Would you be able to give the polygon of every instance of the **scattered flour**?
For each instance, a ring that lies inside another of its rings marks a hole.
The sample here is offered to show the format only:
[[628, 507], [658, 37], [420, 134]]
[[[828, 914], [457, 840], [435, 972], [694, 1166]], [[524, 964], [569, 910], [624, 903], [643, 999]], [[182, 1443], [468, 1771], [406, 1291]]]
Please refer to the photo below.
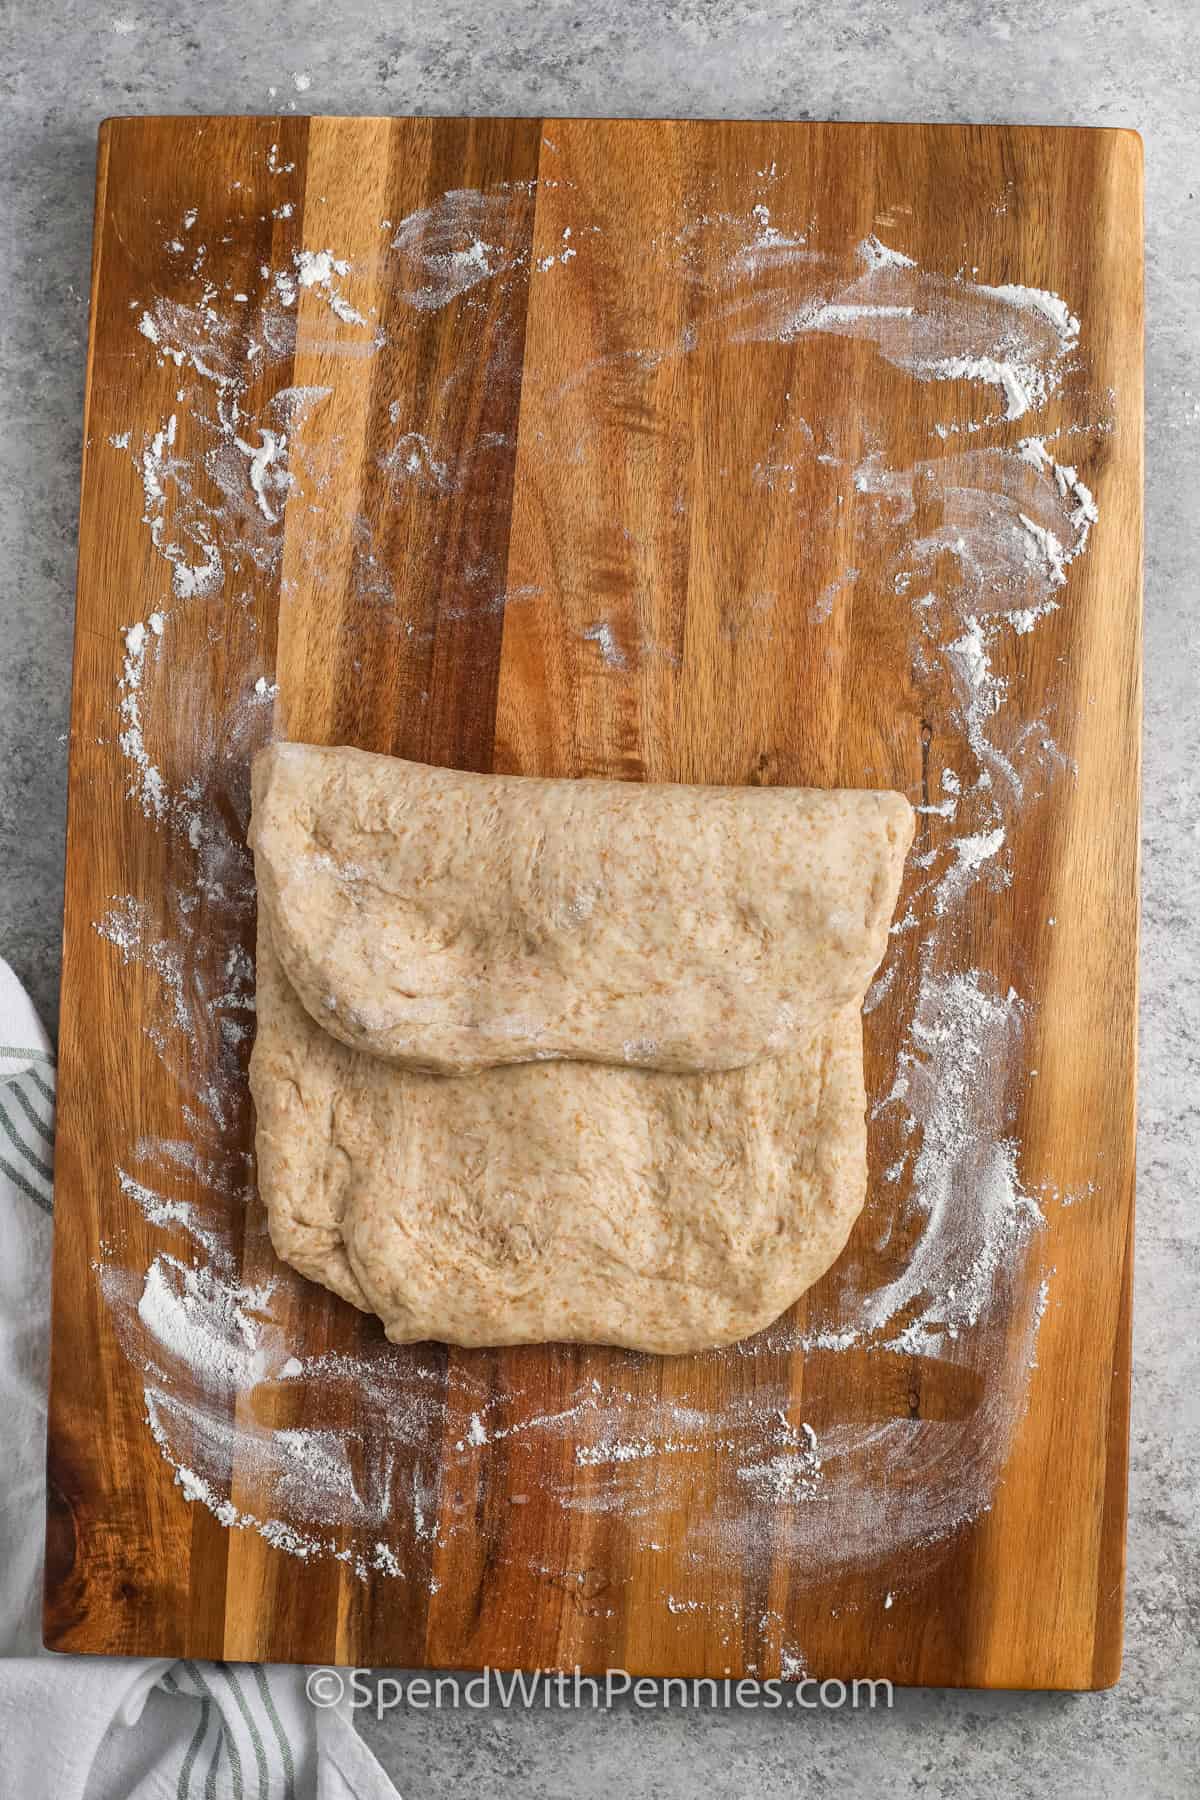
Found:
[[422, 311], [439, 310], [490, 280], [522, 266], [523, 254], [511, 246], [516, 224], [523, 211], [521, 194], [515, 190], [482, 193], [476, 190], [458, 189], [446, 192], [439, 201], [407, 216], [396, 229], [390, 245], [394, 264], [387, 278], [395, 283], [404, 302]]
[[597, 621], [584, 628], [581, 635], [584, 640], [596, 644], [604, 663], [610, 668], [625, 669], [628, 665], [628, 658], [618, 642], [612, 625], [607, 621]]
[[908, 1352], [932, 1339], [936, 1344], [981, 1320], [991, 1303], [996, 1276], [1019, 1271], [1022, 1253], [1042, 1217], [1036, 1202], [1022, 1190], [1017, 1172], [1017, 1145], [1003, 1133], [1004, 1085], [1015, 1073], [1027, 1008], [1012, 988], [1002, 995], [990, 979], [977, 970], [948, 975], [931, 970], [928, 959], [907, 1049], [901, 1052], [893, 1087], [874, 1110], [901, 1109], [901, 1142], [916, 1147], [909, 1200], [924, 1224], [916, 1249], [903, 1273], [870, 1297], [863, 1310], [870, 1329], [881, 1329], [919, 1302], [923, 1310], [907, 1324], [896, 1345]]
[[[1057, 295], [1012, 284], [993, 286], [924, 271], [913, 260], [871, 236], [858, 245], [859, 274], [839, 281], [833, 260], [810, 252], [805, 257], [810, 283], [769, 281], [751, 295], [741, 294], [723, 310], [735, 340], [789, 342], [815, 332], [869, 339], [886, 359], [921, 381], [972, 382], [996, 387], [1004, 401], [1003, 419], [1014, 420], [1042, 407], [1061, 381], [1066, 362], [1079, 343], [1079, 322]], [[762, 274], [762, 262], [743, 249], [729, 259], [732, 275]], [[803, 239], [788, 243], [794, 253]]]
[[269, 1304], [271, 1288], [241, 1288], [221, 1279], [208, 1268], [193, 1268], [161, 1252], [150, 1265], [137, 1309], [152, 1355], [180, 1364], [205, 1386], [230, 1383], [245, 1389], [254, 1385], [271, 1368], [270, 1333], [256, 1317]]
[[983, 831], [954, 840], [951, 846], [955, 860], [952, 866], [940, 880], [934, 894], [933, 911], [938, 918], [942, 917], [964, 898], [983, 865], [999, 854], [1005, 843], [1005, 828], [997, 825], [992, 831]]
[[348, 303], [339, 290], [335, 277], [343, 278], [351, 272], [349, 260], [336, 258], [330, 250], [326, 249], [317, 252], [302, 250], [296, 252], [293, 257], [296, 273], [296, 281], [300, 289], [317, 289], [325, 298], [332, 312], [346, 324], [365, 325], [368, 321]]
[[[138, 799], [145, 817], [161, 820], [167, 808], [166, 788], [160, 771], [150, 758], [143, 734], [142, 691], [147, 649], [147, 628], [140, 622], [124, 631], [125, 656], [118, 685], [120, 693], [119, 712], [121, 728], [118, 738], [119, 747], [131, 764], [129, 796]], [[161, 635], [161, 631], [151, 633], [155, 637]]]
[[378, 465], [396, 485], [410, 484], [427, 492], [447, 493], [455, 486], [446, 463], [435, 456], [426, 436], [416, 430], [404, 434], [378, 458]]

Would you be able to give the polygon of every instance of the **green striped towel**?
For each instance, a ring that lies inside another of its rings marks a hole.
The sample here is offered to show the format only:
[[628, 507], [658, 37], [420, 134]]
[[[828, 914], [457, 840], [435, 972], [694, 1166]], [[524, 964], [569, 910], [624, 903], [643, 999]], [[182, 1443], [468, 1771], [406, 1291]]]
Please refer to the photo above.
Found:
[[44, 1464], [56, 1059], [24, 988], [0, 958], [0, 1417], [4, 1422], [4, 1458], [0, 1481], [0, 1795], [44, 1800], [399, 1800], [386, 1773], [359, 1737], [347, 1705], [316, 1709], [306, 1696], [307, 1668], [50, 1656], [40, 1646], [41, 1561], [45, 1502]]
[[55, 1088], [54, 1057], [47, 1037], [26, 993], [8, 965], [0, 959], [0, 1179], [46, 1213], [52, 1209]]

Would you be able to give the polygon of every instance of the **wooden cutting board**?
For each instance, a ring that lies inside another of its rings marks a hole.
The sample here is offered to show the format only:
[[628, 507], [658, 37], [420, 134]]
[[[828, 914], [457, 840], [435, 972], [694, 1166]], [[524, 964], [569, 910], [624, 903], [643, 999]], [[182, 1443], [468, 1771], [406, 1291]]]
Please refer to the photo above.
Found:
[[[405, 1665], [619, 1667], [646, 1674], [889, 1676], [898, 1682], [1093, 1688], [1120, 1669], [1129, 1374], [1139, 803], [1142, 267], [1140, 141], [1129, 132], [915, 125], [284, 118], [115, 119], [100, 134], [74, 681], [57, 1169], [45, 1641], [63, 1651]], [[896, 786], [926, 809], [864, 1032], [872, 1110], [870, 1199], [844, 1258], [781, 1326], [734, 1350], [675, 1361], [572, 1346], [484, 1352], [388, 1347], [376, 1325], [276, 1264], [253, 1187], [249, 1054], [254, 901], [244, 845], [249, 754], [272, 733], [486, 771], [702, 782]]]

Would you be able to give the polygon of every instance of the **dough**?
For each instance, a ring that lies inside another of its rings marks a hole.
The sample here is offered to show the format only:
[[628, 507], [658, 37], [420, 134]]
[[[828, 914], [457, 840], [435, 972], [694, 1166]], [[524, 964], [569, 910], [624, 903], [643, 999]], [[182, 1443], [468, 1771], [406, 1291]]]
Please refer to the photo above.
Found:
[[[276, 745], [255, 759], [253, 839], [259, 880], [258, 1033], [251, 1066], [260, 1185], [276, 1250], [299, 1271], [381, 1318], [393, 1342], [431, 1338], [472, 1346], [576, 1339], [675, 1354], [732, 1341], [768, 1325], [837, 1257], [864, 1200], [866, 1159], [860, 1006], [882, 952], [912, 826], [911, 808], [896, 794], [669, 788], [457, 775], [353, 751]], [[591, 911], [576, 920], [569, 906], [587, 892]]]
[[282, 744], [265, 749], [256, 764], [253, 839], [260, 898], [271, 915], [276, 951], [299, 998], [313, 1017], [342, 1042], [410, 1068], [447, 1073], [553, 1058], [694, 1072], [743, 1066], [766, 1054], [803, 1046], [836, 1009], [860, 1001], [881, 953], [913, 817], [905, 799], [894, 793], [671, 786], [487, 776], [437, 769], [354, 750]]

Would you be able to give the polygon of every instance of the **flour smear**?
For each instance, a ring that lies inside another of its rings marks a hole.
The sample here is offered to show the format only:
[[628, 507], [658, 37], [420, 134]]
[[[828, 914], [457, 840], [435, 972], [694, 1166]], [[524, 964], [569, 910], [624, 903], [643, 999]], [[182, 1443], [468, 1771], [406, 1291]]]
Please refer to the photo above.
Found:
[[[249, 755], [288, 721], [268, 657], [257, 656], [252, 583], [345, 578], [326, 562], [325, 493], [343, 448], [338, 371], [377, 362], [380, 391], [408, 325], [454, 305], [496, 313], [503, 360], [505, 304], [536, 279], [567, 282], [613, 253], [583, 204], [553, 243], [533, 245], [527, 228], [535, 182], [449, 192], [400, 221], [383, 220], [369, 255], [301, 236], [286, 165], [272, 150], [273, 220], [298, 235], [248, 282], [234, 229], [208, 231], [190, 208], [166, 240], [173, 278], [130, 313], [130, 356], [171, 372], [175, 400], [161, 417], [129, 416], [107, 445], [130, 464], [140, 520], [163, 572], [156, 607], [122, 634], [111, 746], [147, 828], [168, 834], [171, 880], [157, 896], [114, 895], [96, 929], [110, 956], [145, 973], [157, 994], [146, 1032], [179, 1097], [173, 1134], [131, 1140], [113, 1179], [156, 1234], [156, 1253], [139, 1273], [109, 1259], [98, 1272], [126, 1354], [143, 1373], [147, 1427], [188, 1499], [293, 1554], [436, 1589], [429, 1556], [475, 1522], [445, 1495], [473, 1491], [491, 1446], [503, 1445], [514, 1506], [533, 1494], [562, 1515], [618, 1514], [649, 1556], [663, 1507], [687, 1514], [693, 1562], [785, 1552], [798, 1582], [930, 1554], [991, 1505], [1023, 1406], [1050, 1279], [1039, 1258], [1052, 1171], [1026, 1171], [1014, 1126], [1037, 1004], [1018, 981], [964, 961], [965, 926], [977, 895], [1010, 883], [1012, 853], [1042, 796], [1074, 776], [1048, 716], [1029, 716], [1015, 651], [1071, 605], [1072, 572], [1099, 520], [1095, 499], [1049, 417], [1056, 394], [1086, 371], [1085, 328], [1059, 294], [925, 268], [880, 238], [834, 247], [772, 211], [776, 169], [761, 170], [741, 212], [695, 213], [649, 244], [622, 243], [621, 258], [672, 262], [690, 293], [689, 325], [663, 343], [599, 342], [551, 395], [563, 464], [586, 462], [595, 397], [610, 384], [645, 391], [678, 361], [721, 346], [780, 366], [781, 417], [746, 472], [752, 505], [791, 505], [805, 484], [833, 525], [852, 506], [932, 714], [949, 722], [931, 753], [900, 913], [866, 1007], [869, 1038], [885, 1013], [901, 1047], [871, 1105], [872, 1161], [882, 1173], [856, 1262], [843, 1261], [797, 1325], [785, 1320], [750, 1342], [673, 1364], [669, 1398], [640, 1391], [641, 1358], [613, 1354], [603, 1377], [554, 1354], [551, 1405], [541, 1358], [486, 1359], [409, 1350], [308, 1354], [284, 1324], [315, 1292], [270, 1258], [253, 1198], [246, 1074], [254, 1017], [253, 868], [245, 843]], [[787, 385], [792, 346], [832, 338], [864, 340], [901, 383], [941, 385], [946, 404], [925, 458], [907, 465], [892, 455], [888, 416], [807, 420]], [[375, 454], [392, 506], [452, 509], [473, 460], [506, 450], [499, 434], [447, 442], [434, 398], [418, 417], [393, 400]], [[903, 1357], [968, 1371], [978, 1399], [957, 1419], [838, 1417], [822, 1407], [824, 1360], [851, 1358], [865, 1392]], [[364, 619], [412, 640], [426, 628], [389, 557], [386, 517], [349, 521], [350, 592]], [[842, 558], [843, 573], [814, 594], [796, 569], [787, 592], [756, 586], [730, 614], [730, 636], [769, 641], [785, 603], [833, 633], [860, 574]], [[220, 721], [195, 719], [178, 638], [200, 609], [210, 644], [237, 630], [242, 684]], [[681, 654], [599, 611], [581, 626], [580, 657], [614, 692], [652, 657]], [[505, 612], [541, 593], [481, 564], [454, 617]], [[289, 377], [301, 323], [320, 340], [321, 382], [297, 386]], [[676, 1574], [658, 1595], [669, 1614], [709, 1610]], [[714, 1629], [780, 1637], [782, 1619], [714, 1617]], [[807, 1352], [804, 1407], [775, 1351]], [[757, 1362], [753, 1396], [721, 1401], [747, 1357]], [[271, 1268], [270, 1281], [246, 1285], [242, 1266]], [[786, 1666], [802, 1671], [802, 1652], [779, 1638]], [[243, 274], [224, 272], [224, 244]]]

